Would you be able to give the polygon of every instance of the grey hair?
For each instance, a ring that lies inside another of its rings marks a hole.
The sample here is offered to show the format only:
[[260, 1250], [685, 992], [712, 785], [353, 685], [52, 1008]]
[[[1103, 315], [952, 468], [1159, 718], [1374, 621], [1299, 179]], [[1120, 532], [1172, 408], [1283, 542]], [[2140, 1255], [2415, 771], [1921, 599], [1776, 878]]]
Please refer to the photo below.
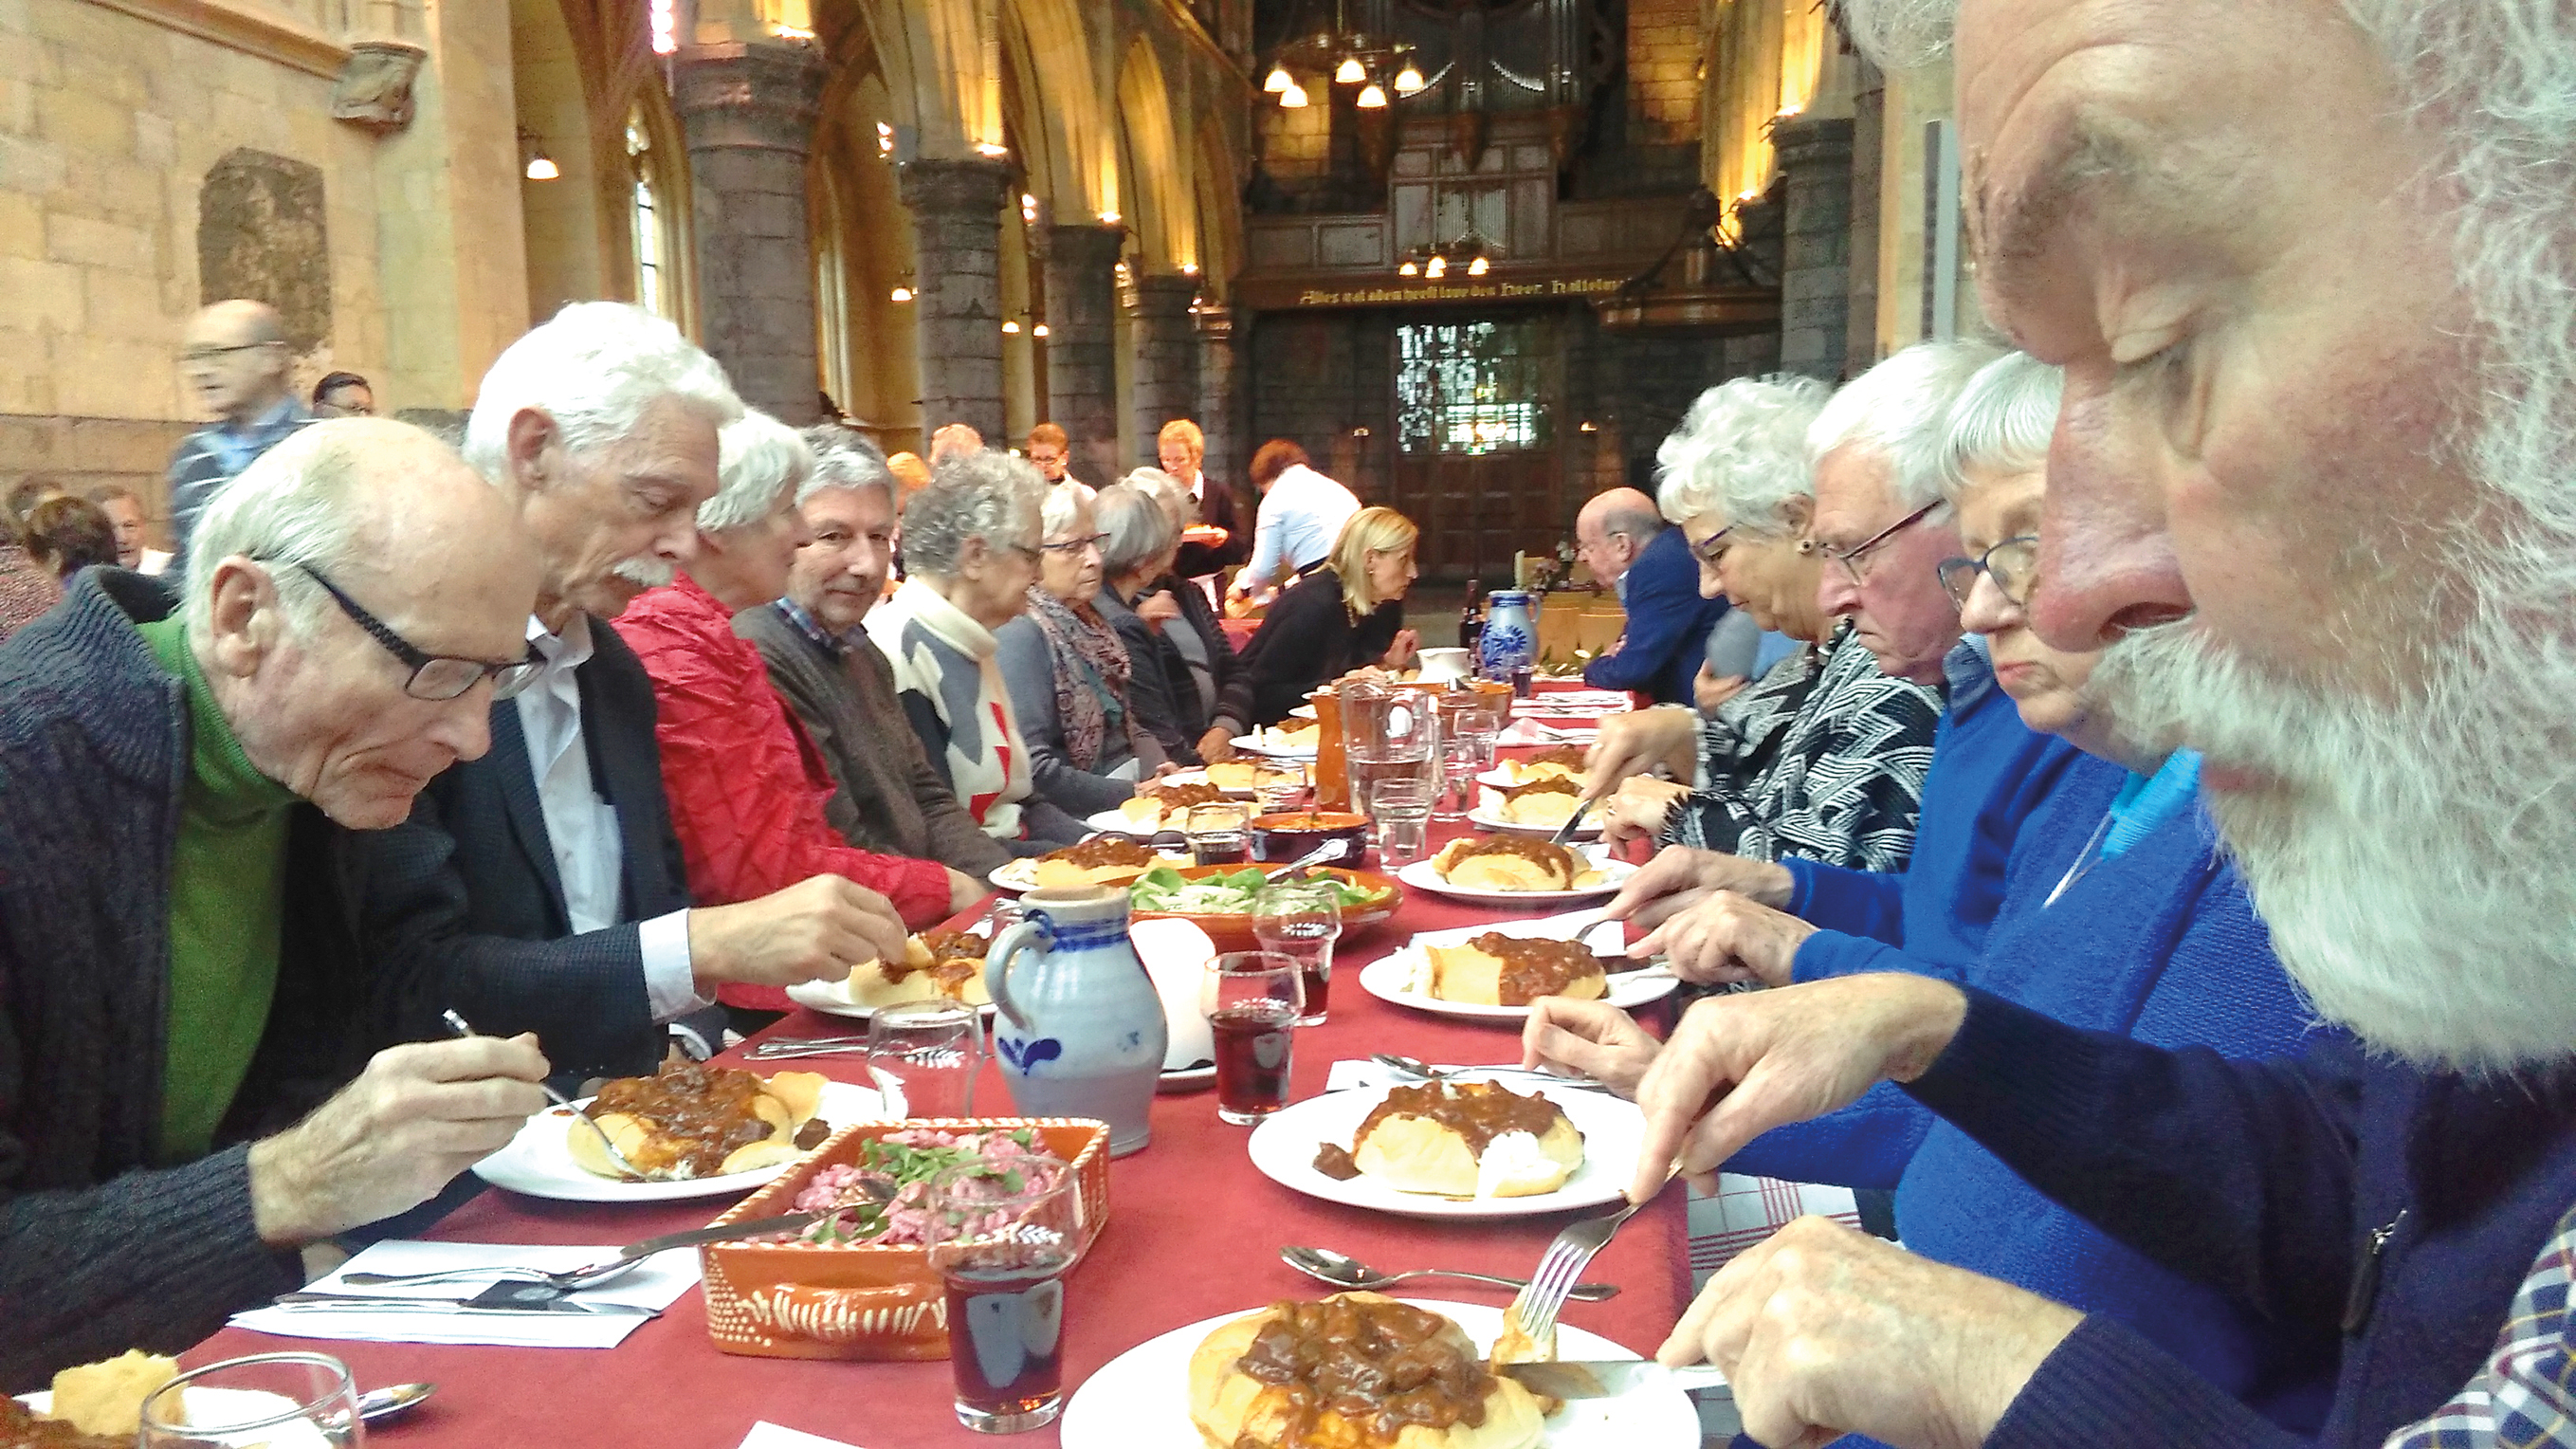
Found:
[[2016, 350], [1980, 369], [1963, 388], [1951, 410], [1942, 465], [1942, 494], [1955, 505], [1968, 485], [1970, 470], [2018, 476], [2045, 465], [2063, 395], [2063, 370]]
[[359, 551], [361, 504], [357, 482], [363, 454], [357, 442], [334, 432], [308, 428], [271, 448], [216, 494], [194, 525], [186, 567], [181, 614], [190, 638], [201, 644], [211, 640], [212, 592], [219, 562], [236, 554], [264, 562], [284, 612], [295, 632], [308, 630], [330, 603], [327, 593], [294, 563], [326, 574], [343, 571]]
[[813, 469], [813, 453], [797, 431], [759, 409], [746, 409], [742, 416], [719, 431], [719, 490], [698, 507], [696, 519], [701, 532], [720, 533], [756, 524], [769, 517], [783, 498], [794, 496]]
[[1888, 486], [1899, 506], [1911, 510], [1940, 501], [1949, 413], [1960, 392], [1977, 370], [2001, 356], [2003, 350], [1988, 341], [1921, 342], [1900, 350], [1843, 386], [1829, 399], [1810, 426], [1807, 441], [1811, 467], [1842, 447], [1860, 445], [1882, 454], [1890, 465]]
[[1854, 47], [1885, 71], [1916, 70], [1936, 62], [1950, 53], [1961, 0], [1844, 0], [1840, 12], [1845, 30]]
[[1098, 528], [1108, 536], [1102, 550], [1104, 575], [1113, 579], [1162, 558], [1179, 535], [1166, 509], [1148, 487], [1122, 481], [1100, 491], [1094, 502]]
[[1052, 539], [1072, 526], [1081, 507], [1092, 502], [1097, 494], [1090, 486], [1070, 478], [1049, 487], [1043, 502], [1041, 517], [1042, 537]]
[[891, 507], [898, 496], [898, 487], [881, 452], [863, 436], [843, 426], [828, 423], [806, 428], [801, 435], [813, 456], [813, 468], [798, 492], [796, 501], [800, 507], [818, 493], [837, 488], [860, 490], [875, 488], [882, 491]]
[[521, 411], [533, 409], [552, 417], [566, 450], [581, 452], [601, 447], [632, 431], [644, 411], [662, 398], [678, 398], [720, 428], [741, 417], [743, 409], [722, 368], [664, 319], [628, 303], [582, 302], [568, 305], [506, 348], [483, 377], [460, 449], [467, 463], [496, 484], [505, 478], [510, 420]]
[[1780, 538], [1793, 531], [1788, 505], [1814, 494], [1814, 470], [1807, 451], [1807, 432], [1828, 398], [1828, 388], [1813, 378], [1790, 373], [1734, 379], [1701, 393], [1675, 431], [1657, 449], [1659, 473], [1658, 507], [1666, 519], [1679, 525], [1709, 512], [1722, 512], [1728, 528], [1757, 537]]
[[1039, 515], [1047, 485], [1042, 475], [1025, 460], [994, 449], [945, 457], [934, 471], [931, 485], [914, 493], [903, 512], [903, 543], [906, 566], [914, 572], [937, 577], [953, 577], [970, 539], [982, 538], [990, 545], [1036, 548], [1041, 541]]

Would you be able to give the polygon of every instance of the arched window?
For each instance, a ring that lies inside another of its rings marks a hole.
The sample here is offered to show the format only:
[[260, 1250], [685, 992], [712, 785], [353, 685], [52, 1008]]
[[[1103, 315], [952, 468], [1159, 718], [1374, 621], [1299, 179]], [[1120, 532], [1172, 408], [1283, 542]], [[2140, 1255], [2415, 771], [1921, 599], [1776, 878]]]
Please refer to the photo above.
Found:
[[632, 172], [631, 219], [636, 275], [636, 300], [640, 305], [665, 317], [674, 317], [664, 254], [664, 214], [653, 173], [650, 139], [640, 112], [628, 124], [626, 139]]
[[694, 332], [689, 277], [689, 221], [686, 156], [667, 102], [656, 85], [646, 84], [630, 111], [624, 137], [628, 166], [626, 206], [633, 271], [633, 299], [643, 307], [674, 322], [686, 332]]

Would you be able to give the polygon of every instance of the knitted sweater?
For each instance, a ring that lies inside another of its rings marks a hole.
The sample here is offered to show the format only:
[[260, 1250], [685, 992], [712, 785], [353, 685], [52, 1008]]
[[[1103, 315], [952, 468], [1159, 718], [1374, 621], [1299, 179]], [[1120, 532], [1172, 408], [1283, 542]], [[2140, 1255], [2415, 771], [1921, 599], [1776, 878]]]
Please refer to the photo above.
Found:
[[1024, 805], [1032, 796], [1032, 768], [995, 655], [994, 635], [916, 577], [868, 612], [866, 632], [890, 663], [903, 706], [932, 763], [958, 799], [989, 835], [1005, 841], [1022, 837]]
[[157, 664], [132, 623], [166, 617], [174, 601], [158, 583], [119, 570], [87, 569], [59, 608], [0, 645], [0, 926], [0, 1393], [44, 1386], [54, 1369], [138, 1346], [175, 1353], [219, 1327], [225, 1315], [297, 1284], [295, 1257], [264, 1247], [253, 1227], [245, 1142], [289, 1123], [355, 1072], [376, 1042], [359, 1030], [369, 981], [354, 944], [344, 833], [302, 805], [290, 823], [279, 975], [265, 1036], [206, 1157], [155, 1169], [169, 975], [166, 907], [191, 736], [181, 685]]
[[[2304, 1037], [2305, 1009], [2270, 951], [2268, 936], [2234, 874], [2218, 857], [2210, 825], [2195, 807], [2182, 809], [2114, 858], [2094, 858], [2095, 832], [2125, 771], [2085, 757], [2028, 821], [1983, 955], [1963, 970], [1967, 982], [2064, 1022], [2165, 1045], [2202, 1044], [2234, 1058], [2292, 1052]], [[2324, 1395], [2312, 1340], [2279, 1331], [2210, 1288], [2188, 1282], [2046, 1199], [1972, 1139], [1893, 1087], [1883, 1085], [1843, 1112], [1764, 1135], [1729, 1164], [1732, 1171], [1861, 1187], [1896, 1186], [1897, 1223], [1909, 1248], [2127, 1324], [2227, 1394], [2257, 1404], [2293, 1427], [2314, 1428]], [[2077, 861], [2089, 863], [2052, 906], [2046, 899]]]

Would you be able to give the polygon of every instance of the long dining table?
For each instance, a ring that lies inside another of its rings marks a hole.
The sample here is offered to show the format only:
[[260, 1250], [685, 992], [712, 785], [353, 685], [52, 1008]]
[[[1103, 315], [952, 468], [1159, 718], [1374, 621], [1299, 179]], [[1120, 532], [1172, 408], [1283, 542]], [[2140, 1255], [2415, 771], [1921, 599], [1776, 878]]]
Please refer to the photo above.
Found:
[[[670, 1449], [732, 1449], [760, 1419], [870, 1449], [1005, 1442], [1056, 1449], [1055, 1426], [1007, 1437], [973, 1434], [956, 1422], [948, 1363], [803, 1361], [724, 1355], [709, 1338], [702, 1299], [695, 1288], [612, 1350], [578, 1350], [294, 1340], [228, 1327], [183, 1356], [188, 1366], [245, 1354], [319, 1347], [349, 1364], [360, 1386], [435, 1381], [438, 1394], [413, 1414], [370, 1430], [376, 1443], [395, 1446], [666, 1446]], [[1311, 1198], [1262, 1176], [1246, 1155], [1247, 1128], [1220, 1122], [1212, 1089], [1158, 1095], [1148, 1147], [1111, 1162], [1108, 1225], [1068, 1281], [1064, 1385], [1069, 1399], [1101, 1365], [1153, 1336], [1206, 1318], [1333, 1290], [1286, 1267], [1277, 1250], [1292, 1243], [1336, 1249], [1384, 1271], [1443, 1266], [1526, 1278], [1559, 1228], [1594, 1211], [1482, 1220], [1396, 1216]], [[1392, 918], [1344, 937], [1334, 958], [1328, 1020], [1295, 1033], [1291, 1098], [1322, 1094], [1333, 1062], [1395, 1051], [1436, 1063], [1487, 1064], [1518, 1060], [1517, 1023], [1432, 1014], [1380, 1000], [1360, 988], [1359, 969], [1421, 932], [1549, 913], [1470, 905], [1410, 890]], [[1582, 1275], [1621, 1286], [1607, 1303], [1568, 1302], [1560, 1319], [1651, 1356], [1690, 1297], [1684, 1193], [1673, 1188], [1628, 1224]], [[627, 1204], [560, 1202], [494, 1189], [470, 1199], [425, 1235], [436, 1240], [508, 1244], [621, 1244], [706, 1224], [733, 1199]], [[1418, 1281], [1398, 1290], [1412, 1297], [1506, 1305], [1510, 1292], [1449, 1281]], [[800, 1008], [761, 1036], [843, 1034], [853, 1022]], [[794, 1064], [850, 1083], [866, 1081], [863, 1056], [804, 1059]], [[988, 1068], [976, 1091], [979, 1114], [1008, 1109], [1001, 1076]], [[1667, 1025], [1651, 1007], [1640, 1015], [1659, 1031]]]

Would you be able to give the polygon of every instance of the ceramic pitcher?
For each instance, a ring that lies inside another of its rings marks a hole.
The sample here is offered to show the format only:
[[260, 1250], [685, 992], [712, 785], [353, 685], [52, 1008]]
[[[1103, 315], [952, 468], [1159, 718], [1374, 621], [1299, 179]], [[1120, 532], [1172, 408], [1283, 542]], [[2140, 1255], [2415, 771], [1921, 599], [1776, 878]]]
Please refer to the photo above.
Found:
[[1522, 590], [1497, 590], [1490, 595], [1485, 625], [1480, 641], [1479, 667], [1486, 679], [1509, 680], [1515, 668], [1532, 666], [1537, 659], [1536, 628], [1531, 612], [1532, 595]]
[[986, 959], [985, 982], [998, 1011], [992, 1026], [993, 1051], [1020, 1114], [1098, 1118], [1110, 1124], [1110, 1155], [1123, 1155], [1146, 1146], [1150, 1133], [1148, 1114], [1166, 1052], [1167, 1031], [1162, 1002], [1128, 940], [1128, 893], [1122, 888], [1094, 886], [1029, 891], [1020, 900], [1021, 920], [998, 934]]

